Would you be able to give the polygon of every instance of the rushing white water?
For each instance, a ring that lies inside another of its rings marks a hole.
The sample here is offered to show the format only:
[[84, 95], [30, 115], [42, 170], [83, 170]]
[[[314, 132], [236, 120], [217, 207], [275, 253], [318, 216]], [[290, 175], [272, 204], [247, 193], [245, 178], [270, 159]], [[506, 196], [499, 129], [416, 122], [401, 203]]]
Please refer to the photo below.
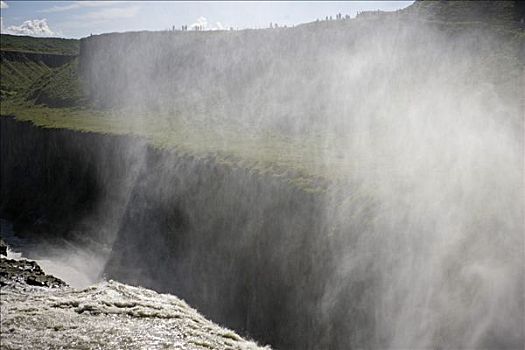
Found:
[[210, 322], [183, 301], [173, 296], [160, 294], [150, 290], [128, 286], [112, 281], [105, 281], [83, 290], [78, 290], [67, 287], [58, 289], [24, 286], [13, 286], [3, 287], [1, 291], [1, 309], [2, 349], [35, 349], [50, 348], [71, 349], [75, 348], [94, 349], [229, 349], [249, 350], [264, 349], [253, 342], [244, 340], [232, 331], [220, 327]]

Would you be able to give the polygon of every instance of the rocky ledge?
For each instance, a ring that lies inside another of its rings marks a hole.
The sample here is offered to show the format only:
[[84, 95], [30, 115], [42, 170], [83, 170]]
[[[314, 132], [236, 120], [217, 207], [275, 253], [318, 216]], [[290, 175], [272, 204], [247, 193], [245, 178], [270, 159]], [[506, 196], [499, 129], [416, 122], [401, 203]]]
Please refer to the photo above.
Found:
[[10, 284], [26, 284], [32, 286], [36, 286], [54, 288], [62, 287], [67, 285], [65, 282], [51, 275], [47, 275], [36, 262], [23, 259], [20, 260], [10, 259], [1, 256], [7, 256], [7, 245], [0, 237], [0, 287], [4, 287]]
[[66, 286], [65, 282], [51, 275], [47, 275], [36, 262], [28, 260], [18, 260], [3, 258], [0, 258], [0, 286], [3, 287], [11, 283], [18, 283], [43, 287], [56, 288]]
[[7, 244], [4, 242], [2, 238], [0, 238], [0, 256], [4, 255], [5, 257], [7, 254]]

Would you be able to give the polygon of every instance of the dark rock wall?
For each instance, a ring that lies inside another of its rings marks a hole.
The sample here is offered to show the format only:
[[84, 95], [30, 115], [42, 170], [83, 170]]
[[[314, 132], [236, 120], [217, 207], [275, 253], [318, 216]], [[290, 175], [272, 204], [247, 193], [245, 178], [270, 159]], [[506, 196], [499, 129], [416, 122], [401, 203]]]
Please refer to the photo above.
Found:
[[[108, 137], [100, 134], [84, 133], [60, 129], [44, 129], [36, 127], [29, 123], [3, 117], [0, 121], [1, 131], [0, 145], [1, 153], [1, 187], [0, 214], [14, 223], [16, 232], [29, 234], [36, 233], [49, 236], [44, 238], [62, 237], [70, 238], [77, 233], [87, 232], [89, 226], [98, 226], [98, 230], [102, 229], [100, 221], [115, 215], [112, 206], [117, 207], [122, 199], [122, 180], [128, 169], [124, 165], [131, 163], [136, 156], [127, 145], [132, 140], [124, 137]], [[89, 224], [89, 220], [99, 223], [97, 225]], [[108, 233], [102, 231], [101, 237]]]
[[[280, 178], [231, 165], [218, 164], [212, 157], [202, 158], [154, 149], [140, 140], [125, 136], [112, 136], [36, 127], [28, 123], [1, 118], [2, 186], [0, 214], [15, 222], [15, 230], [45, 236], [73, 237], [112, 245], [112, 250], [106, 268], [106, 277], [175, 294], [215, 321], [277, 348], [290, 349], [338, 348], [369, 343], [373, 326], [372, 317], [367, 311], [374, 274], [356, 275], [357, 283], [349, 285], [346, 299], [323, 306], [323, 298], [336, 264], [351, 246], [351, 236], [334, 227], [327, 227], [325, 196], [321, 193], [311, 193], [295, 187]], [[365, 232], [366, 220], [358, 220], [351, 229], [355, 232]], [[367, 204], [356, 208], [344, 208], [359, 214]], [[360, 327], [348, 327], [358, 319]]]

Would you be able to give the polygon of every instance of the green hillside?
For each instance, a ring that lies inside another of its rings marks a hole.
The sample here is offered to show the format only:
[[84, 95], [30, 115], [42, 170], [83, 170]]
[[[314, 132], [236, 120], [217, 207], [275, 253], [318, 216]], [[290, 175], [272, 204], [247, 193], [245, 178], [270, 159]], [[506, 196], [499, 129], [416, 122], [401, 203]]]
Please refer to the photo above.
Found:
[[5, 100], [6, 98], [15, 96], [19, 92], [26, 91], [33, 82], [41, 76], [51, 71], [51, 68], [50, 68], [41, 62], [28, 59], [22, 55], [16, 55], [19, 57], [13, 58], [11, 54], [8, 56], [3, 50], [0, 53], [1, 60], [0, 71], [0, 99]]
[[[261, 135], [219, 117], [215, 118], [196, 108], [182, 108], [198, 94], [190, 94], [192, 87], [182, 84], [171, 85], [174, 79], [147, 61], [152, 57], [159, 57], [143, 49], [144, 59], [136, 62], [151, 64], [151, 70], [144, 72], [130, 70], [129, 79], [118, 80], [118, 70], [128, 68], [120, 66], [117, 58], [102, 47], [95, 51], [83, 46], [82, 56], [105, 55], [114, 60], [113, 65], [102, 67], [96, 62], [92, 67], [107, 84], [122, 84], [123, 89], [108, 89], [108, 91], [123, 91], [131, 84], [140, 84], [140, 73], [149, 80], [153, 75], [166, 85], [156, 90], [136, 89], [136, 98], [149, 99], [159, 105], [149, 108], [117, 107], [100, 103], [96, 108], [82, 89], [85, 83], [79, 79], [78, 59], [73, 59], [54, 67], [47, 63], [20, 55], [17, 59], [4, 59], [4, 50], [1, 67], [3, 101], [0, 114], [34, 122], [40, 126], [52, 128], [67, 128], [85, 131], [121, 134], [133, 134], [146, 137], [159, 147], [177, 148], [182, 152], [205, 155], [214, 154], [220, 161], [242, 163], [255, 169], [281, 174], [294, 174], [293, 180], [309, 188], [318, 187], [320, 178], [337, 178], [347, 172], [338, 156], [326, 158], [327, 147], [337, 148], [338, 139], [312, 132], [293, 135], [274, 133]], [[297, 57], [310, 57], [310, 70], [305, 63], [297, 73], [292, 65], [281, 68], [297, 79], [297, 86], [303, 86], [302, 76], [314, 76], [317, 55], [325, 50], [351, 50], [356, 33], [374, 32], [378, 27], [389, 25], [397, 29], [396, 15], [401, 24], [408, 27], [412, 21], [425, 21], [446, 36], [458, 37], [467, 33], [476, 33], [478, 39], [467, 41], [479, 55], [473, 60], [465, 63], [465, 70], [472, 70], [468, 83], [475, 87], [479, 82], [490, 81], [496, 88], [500, 99], [514, 102], [518, 93], [523, 66], [523, 43], [525, 38], [520, 20], [523, 10], [517, 2], [475, 3], [425, 2], [416, 3], [407, 9], [392, 13], [367, 16], [349, 20], [316, 22], [288, 29], [229, 32], [143, 33], [107, 34], [86, 39], [84, 43], [102, 44], [115, 43], [133, 51], [139, 43], [162, 39], [169, 44], [179, 40], [187, 45], [172, 55], [180, 53], [185, 61], [172, 67], [173, 73], [202, 64], [197, 48], [202, 47], [205, 54], [209, 54], [210, 46], [217, 53], [228, 44], [238, 49], [237, 58], [246, 53], [239, 69], [226, 76], [224, 85], [199, 84], [198, 76], [193, 84], [207, 93], [214, 91], [218, 102], [225, 94], [224, 86], [233, 85], [228, 101], [236, 99], [247, 93], [246, 89], [233, 89], [237, 85], [246, 87], [256, 73], [261, 81], [265, 67], [271, 67], [276, 72], [280, 62], [296, 62], [291, 58], [295, 51], [316, 48], [311, 52], [299, 52]], [[2, 50], [4, 42], [10, 42], [9, 49], [69, 53], [78, 51], [78, 41], [2, 36]], [[263, 58], [272, 54], [263, 52], [260, 57], [248, 58], [250, 41], [242, 42], [244, 37], [284, 39], [279, 62], [266, 63]], [[181, 88], [181, 102], [171, 110], [164, 108], [162, 94], [172, 93]], [[312, 115], [299, 116], [309, 120], [322, 119], [327, 107], [337, 111], [337, 104], [328, 104], [308, 109]], [[294, 96], [291, 89], [283, 95], [276, 95], [273, 100], [285, 101], [275, 113], [281, 113], [290, 106], [290, 113], [296, 111], [290, 101]], [[267, 106], [259, 100], [250, 104], [239, 103], [239, 109], [253, 108], [257, 114]], [[263, 91], [281, 91], [270, 73]], [[495, 38], [497, 45], [478, 46], [485, 34]], [[114, 97], [95, 87], [89, 91], [101, 99]], [[205, 68], [220, 78], [224, 72], [214, 68], [213, 62]], [[320, 100], [318, 92], [314, 89], [308, 102]], [[321, 46], [303, 44], [316, 38], [321, 42]], [[156, 45], [162, 53], [168, 51], [168, 46]], [[426, 62], [420, 62], [419, 70], [427, 69]], [[393, 20], [386, 24], [381, 20], [385, 16]], [[217, 128], [210, 128], [210, 119], [215, 121]], [[287, 81], [284, 75], [279, 77], [279, 82]], [[297, 50], [289, 49], [299, 42]], [[343, 47], [340, 42], [346, 43], [350, 48]], [[247, 102], [254, 94], [245, 96]], [[333, 93], [325, 87], [328, 96]], [[330, 42], [327, 37], [338, 39]], [[515, 113], [507, 113], [514, 119]], [[224, 110], [225, 116], [232, 111]], [[172, 62], [175, 56], [167, 57]]]
[[78, 55], [79, 51], [79, 40], [75, 39], [51, 38], [39, 38], [27, 36], [18, 36], [6, 34], [2, 34], [0, 37], [0, 46], [1, 50], [31, 52], [55, 54], [66, 55]]
[[65, 107], [80, 106], [85, 102], [78, 74], [78, 60], [75, 59], [59, 67], [46, 72], [30, 85], [24, 95], [27, 102], [37, 105], [44, 105], [52, 107]]
[[[45, 76], [49, 79], [55, 72], [59, 73], [62, 67], [72, 61], [78, 53], [79, 49], [79, 41], [74, 39], [44, 38], [37, 38], [25, 36], [18, 36], [3, 34], [0, 37], [1, 46], [0, 55], [1, 62], [0, 67], [0, 99], [5, 100], [9, 98], [14, 98], [19, 99], [30, 91], [33, 83]], [[42, 88], [49, 85], [41, 83], [38, 87]], [[30, 95], [34, 97], [36, 95], [33, 90]], [[32, 102], [39, 100], [32, 99]], [[54, 88], [58, 87], [55, 83]], [[63, 87], [60, 91], [64, 91]]]

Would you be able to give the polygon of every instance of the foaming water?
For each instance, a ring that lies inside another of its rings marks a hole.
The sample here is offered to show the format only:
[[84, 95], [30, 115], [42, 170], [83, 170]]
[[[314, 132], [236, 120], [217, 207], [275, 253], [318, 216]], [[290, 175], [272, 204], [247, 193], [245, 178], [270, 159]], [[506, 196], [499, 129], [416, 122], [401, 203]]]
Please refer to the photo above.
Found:
[[2, 301], [2, 347], [30, 349], [55, 348], [124, 349], [135, 348], [146, 349], [191, 349], [196, 348], [252, 350], [266, 350], [253, 342], [245, 340], [232, 331], [220, 327], [207, 320], [183, 301], [174, 296], [161, 294], [142, 288], [138, 288], [112, 281], [105, 281], [84, 289], [78, 290], [67, 287], [56, 289], [10, 286], [1, 289]]

